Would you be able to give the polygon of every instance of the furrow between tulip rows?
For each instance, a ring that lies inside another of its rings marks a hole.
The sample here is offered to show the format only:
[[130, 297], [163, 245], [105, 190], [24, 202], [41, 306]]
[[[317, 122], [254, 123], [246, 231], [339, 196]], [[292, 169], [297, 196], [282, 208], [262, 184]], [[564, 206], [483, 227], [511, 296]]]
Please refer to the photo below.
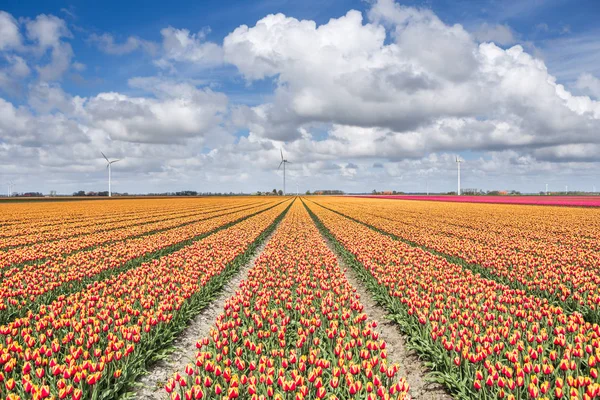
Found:
[[[532, 243], [530, 238], [521, 248], [517, 245], [490, 245], [497, 240], [486, 239], [479, 233], [483, 237], [476, 246], [467, 245], [468, 240], [458, 235], [444, 235], [439, 233], [443, 224], [427, 222], [427, 217], [421, 217], [426, 228], [414, 227], [407, 229], [405, 224], [399, 222], [399, 217], [394, 217], [393, 209], [384, 208], [380, 211], [366, 210], [344, 202], [331, 200], [317, 204], [346, 216], [411, 245], [419, 247], [488, 278], [521, 290], [525, 290], [534, 295], [544, 297], [568, 311], [579, 311], [587, 321], [600, 323], [598, 308], [600, 304], [600, 270], [595, 266], [600, 264], [600, 253], [591, 247], [586, 251], [572, 243], [567, 246], [562, 246], [565, 250], [548, 250], [547, 254], [555, 255], [546, 257], [546, 250], [537, 250], [534, 256], [526, 248]], [[564, 257], [560, 260], [556, 254], [562, 252]], [[551, 243], [537, 246], [552, 247]], [[552, 261], [548, 261], [548, 257], [552, 257]], [[466, 249], [472, 250], [465, 254]]]
[[[107, 220], [101, 220], [89, 221], [81, 225], [70, 224], [66, 223], [62, 225], [53, 227], [47, 231], [36, 231], [30, 232], [16, 236], [0, 238], [0, 253], [15, 248], [22, 248], [36, 244], [43, 243], [50, 245], [55, 242], [63, 240], [72, 240], [78, 238], [83, 238], [92, 234], [97, 234], [103, 232], [111, 232], [123, 228], [130, 229], [137, 226], [141, 226], [171, 220], [179, 220], [189, 218], [193, 218], [210, 212], [214, 212], [230, 208], [235, 208], [235, 204], [225, 206], [216, 204], [204, 204], [190, 208], [173, 211], [162, 210], [162, 212], [158, 213], [137, 212], [134, 217], [116, 216]], [[241, 202], [236, 206], [241, 207], [251, 205], [246, 202]]]
[[42, 265], [27, 266], [5, 277], [0, 288], [0, 324], [6, 323], [31, 311], [36, 312], [40, 306], [50, 303], [59, 296], [77, 292], [94, 282], [100, 281], [138, 266], [145, 262], [174, 252], [219, 230], [225, 229], [245, 219], [272, 208], [276, 205], [274, 201], [264, 203], [259, 209], [253, 208], [227, 214], [204, 220], [200, 223], [187, 225], [153, 235], [134, 239], [99, 248], [89, 252], [80, 252], [57, 262], [48, 262]]
[[260, 242], [275, 226], [289, 208], [290, 202], [286, 201], [222, 230], [166, 256], [144, 263], [140, 266], [91, 285], [79, 292], [58, 298], [38, 311], [0, 327], [0, 394], [2, 398], [17, 399], [53, 397], [60, 399], [116, 399], [144, 370], [147, 363], [159, 356], [161, 351], [186, 325], [189, 320], [211, 301], [213, 297], [236, 270], [247, 261]]
[[256, 261], [273, 235], [274, 231], [263, 239], [261, 244], [256, 248], [252, 257], [248, 262], [242, 265], [223, 287], [214, 300], [191, 320], [186, 327], [177, 337], [170, 346], [168, 352], [155, 363], [149, 366], [146, 374], [136, 381], [133, 392], [127, 395], [126, 399], [164, 400], [168, 398], [164, 388], [167, 381], [177, 371], [183, 371], [186, 365], [194, 360], [197, 350], [196, 345], [198, 338], [208, 336], [214, 322], [223, 309], [226, 302], [236, 291], [241, 282], [247, 279], [248, 271], [254, 266]]
[[240, 210], [250, 209], [257, 206], [250, 206], [243, 204], [238, 207], [220, 209], [203, 212], [188, 218], [180, 218], [140, 225], [134, 225], [126, 228], [109, 231], [94, 233], [83, 237], [63, 239], [55, 242], [40, 243], [21, 248], [14, 248], [7, 251], [0, 251], [0, 273], [7, 274], [6, 270], [18, 269], [24, 266], [43, 262], [70, 255], [79, 252], [92, 250], [102, 245], [106, 246], [122, 240], [137, 238], [196, 223], [204, 220]]
[[167, 382], [166, 387], [173, 400], [186, 399], [224, 399], [228, 398], [261, 399], [374, 399], [407, 398], [407, 385], [404, 379], [397, 376], [398, 365], [388, 363], [384, 342], [379, 337], [375, 323], [368, 320], [354, 290], [345, 277], [338, 264], [335, 256], [329, 249], [306, 211], [298, 200], [293, 206], [249, 272], [247, 280], [243, 281], [235, 295], [229, 299], [209, 336], [199, 340], [196, 345], [199, 349], [195, 361]]
[[434, 377], [444, 383], [458, 398], [501, 398], [516, 399], [552, 396], [559, 398], [597, 398], [600, 394], [600, 387], [596, 365], [600, 352], [600, 326], [585, 321], [579, 313], [568, 314], [560, 307], [550, 304], [547, 299], [536, 297], [485, 278], [435, 255], [391, 238], [337, 213], [310, 202], [307, 207], [324, 234], [333, 240], [338, 250], [361, 277], [370, 290], [387, 309], [390, 316], [408, 336], [411, 346], [429, 361]]

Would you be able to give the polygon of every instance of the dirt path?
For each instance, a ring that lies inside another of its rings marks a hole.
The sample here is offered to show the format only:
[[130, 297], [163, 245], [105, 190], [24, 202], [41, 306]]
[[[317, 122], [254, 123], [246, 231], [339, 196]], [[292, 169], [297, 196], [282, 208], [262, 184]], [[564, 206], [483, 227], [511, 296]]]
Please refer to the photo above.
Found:
[[174, 351], [164, 360], [159, 361], [150, 368], [148, 374], [144, 376], [136, 383], [137, 387], [132, 398], [143, 400], [168, 400], [169, 397], [164, 389], [165, 382], [176, 372], [182, 372], [188, 363], [194, 363], [197, 350], [195, 345], [198, 340], [208, 335], [210, 330], [219, 314], [223, 311], [225, 303], [235, 292], [239, 287], [240, 283], [247, 278], [248, 271], [253, 267], [256, 260], [277, 229], [275, 229], [263, 242], [257, 249], [252, 259], [228, 282], [215, 300], [191, 321], [189, 325], [176, 339], [173, 343]]
[[399, 375], [405, 377], [409, 385], [409, 393], [412, 399], [419, 400], [450, 400], [452, 398], [441, 384], [425, 381], [427, 370], [419, 359], [416, 353], [406, 348], [404, 336], [399, 330], [394, 323], [386, 319], [386, 313], [384, 309], [375, 303], [371, 295], [366, 289], [352, 268], [348, 267], [344, 262], [336, 253], [328, 240], [324, 238], [329, 247], [336, 255], [339, 264], [351, 285], [355, 288], [356, 292], [360, 295], [360, 302], [364, 307], [364, 311], [370, 319], [377, 322], [377, 329], [380, 334], [380, 338], [386, 342], [386, 348], [389, 361], [396, 363], [400, 366]]

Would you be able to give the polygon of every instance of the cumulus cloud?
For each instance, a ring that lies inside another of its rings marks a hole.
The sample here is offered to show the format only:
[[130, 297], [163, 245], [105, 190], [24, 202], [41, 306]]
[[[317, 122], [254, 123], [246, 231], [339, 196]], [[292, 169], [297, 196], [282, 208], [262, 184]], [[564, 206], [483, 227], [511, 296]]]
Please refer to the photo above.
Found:
[[[280, 14], [266, 16], [251, 26], [242, 25], [226, 36], [221, 46], [207, 40], [207, 30], [196, 33], [171, 27], [161, 30], [162, 42], [156, 45], [155, 66], [175, 72], [180, 66], [203, 69], [232, 63], [247, 83], [266, 80], [276, 86], [265, 103], [249, 105], [230, 104], [226, 95], [209, 89], [210, 82], [181, 79], [182, 74], [128, 79], [128, 90], [98, 93], [85, 98], [68, 95], [57, 82], [67, 69], [83, 70], [83, 64], [74, 63], [69, 40], [72, 36], [63, 20], [45, 15], [18, 23], [10, 15], [0, 14], [0, 52], [6, 61], [0, 73], [0, 88], [22, 79], [28, 97], [19, 105], [0, 99], [0, 165], [9, 153], [21, 157], [26, 170], [34, 174], [39, 165], [68, 177], [75, 173], [98, 178], [105, 171], [98, 148], [124, 160], [115, 179], [127, 179], [131, 189], [144, 178], [143, 191], [163, 191], [165, 184], [201, 183], [213, 190], [227, 190], [244, 185], [245, 189], [271, 189], [282, 178], [277, 170], [282, 146], [290, 163], [287, 176], [300, 183], [301, 191], [330, 187], [361, 191], [374, 189], [425, 190], [424, 177], [432, 183], [430, 189], [453, 190], [455, 173], [454, 154], [469, 151], [476, 153], [463, 164], [465, 185], [485, 182], [510, 170], [514, 179], [535, 183], [536, 177], [591, 171], [598, 162], [600, 106], [592, 97], [575, 95], [557, 81], [544, 62], [514, 44], [515, 35], [506, 25], [483, 25], [471, 33], [459, 24], [448, 25], [430, 10], [402, 6], [390, 0], [375, 1], [365, 15], [355, 10], [320, 25], [311, 20], [299, 20]], [[92, 39], [107, 54], [124, 54], [152, 49], [152, 44], [134, 36], [118, 40], [106, 33]], [[580, 92], [598, 97], [597, 78], [582, 74], [575, 85]], [[31, 79], [38, 70], [39, 80]]]
[[[467, 150], [498, 151], [515, 148], [524, 151], [567, 143], [589, 143], [598, 141], [596, 133], [600, 125], [600, 104], [588, 97], [572, 95], [552, 76], [543, 62], [530, 55], [519, 45], [504, 50], [493, 43], [481, 43], [460, 25], [446, 25], [430, 10], [402, 6], [390, 0], [378, 0], [368, 12], [369, 22], [365, 22], [359, 12], [352, 11], [319, 27], [314, 21], [300, 21], [280, 14], [267, 16], [251, 27], [241, 26], [226, 37], [223, 44], [226, 62], [233, 63], [248, 82], [271, 77], [277, 84], [273, 101], [259, 106], [242, 108], [233, 114], [236, 121], [261, 137], [277, 140], [301, 140], [300, 127], [316, 122], [334, 124], [326, 140], [310, 143], [316, 152], [362, 157], [421, 157], [432, 151], [462, 151]], [[392, 40], [386, 43], [388, 32]]]
[[168, 27], [161, 30], [163, 56], [154, 62], [158, 67], [168, 69], [173, 67], [173, 63], [193, 63], [200, 66], [209, 67], [222, 64], [223, 59], [222, 48], [215, 43], [206, 41], [206, 35], [207, 31], [202, 31], [196, 34], [192, 33], [186, 29], [177, 29], [172, 27]]
[[105, 132], [114, 140], [147, 143], [162, 143], [181, 142], [182, 139], [205, 135], [217, 127], [222, 121], [222, 115], [226, 112], [228, 101], [224, 94], [214, 92], [207, 88], [199, 89], [187, 83], [174, 83], [139, 78], [129, 81], [133, 87], [144, 88], [150, 88], [156, 97], [133, 97], [113, 92], [101, 93], [87, 101], [85, 105], [85, 110], [91, 123]]
[[22, 40], [17, 21], [13, 17], [12, 15], [4, 11], [0, 11], [0, 51], [13, 48], [17, 48], [21, 46]]
[[20, 92], [22, 88], [24, 79], [29, 76], [31, 71], [25, 60], [20, 56], [12, 54], [7, 54], [3, 56], [6, 63], [5, 67], [0, 69], [0, 89], [5, 91], [10, 94], [16, 94]]
[[[40, 81], [50, 82], [60, 80], [64, 74], [72, 65], [73, 51], [71, 45], [66, 41], [73, 38], [73, 36], [64, 20], [52, 15], [41, 14], [33, 19], [23, 18], [18, 21], [9, 13], [0, 11], [0, 60], [6, 61], [0, 67], [0, 89], [11, 95], [20, 95], [27, 84], [26, 78], [32, 77], [31, 71], [35, 70]], [[73, 68], [84, 64], [75, 64]]]
[[80, 126], [77, 122], [72, 120], [61, 114], [36, 116], [31, 113], [27, 108], [21, 107], [16, 107], [8, 101], [0, 98], [0, 136], [4, 142], [25, 147], [50, 147], [56, 145], [60, 145], [71, 144], [88, 140]]
[[34, 20], [26, 20], [25, 25], [28, 39], [36, 44], [36, 48], [31, 49], [41, 57], [50, 51], [50, 60], [47, 64], [35, 67], [41, 80], [47, 81], [58, 80], [69, 69], [73, 55], [73, 51], [70, 44], [62, 40], [64, 38], [71, 38], [72, 34], [67, 27], [65, 21], [52, 15], [39, 14]]

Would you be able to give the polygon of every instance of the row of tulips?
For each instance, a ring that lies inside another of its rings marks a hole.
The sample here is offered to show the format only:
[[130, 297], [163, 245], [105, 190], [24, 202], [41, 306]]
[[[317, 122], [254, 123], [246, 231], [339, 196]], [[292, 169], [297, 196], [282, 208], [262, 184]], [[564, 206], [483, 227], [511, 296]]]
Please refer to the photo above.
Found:
[[19, 269], [25, 264], [39, 263], [49, 259], [61, 258], [69, 254], [103, 245], [111, 244], [115, 242], [181, 226], [193, 224], [226, 213], [249, 209], [262, 205], [266, 200], [253, 205], [241, 204], [231, 207], [205, 210], [197, 212], [189, 216], [163, 220], [156, 222], [130, 225], [124, 228], [93, 233], [87, 235], [61, 239], [56, 241], [40, 242], [24, 247], [13, 248], [0, 252], [0, 270]]
[[550, 304], [547, 299], [536, 297], [485, 278], [431, 253], [398, 241], [309, 201], [308, 206], [326, 234], [336, 241], [337, 248], [362, 277], [381, 303], [386, 306], [391, 316], [408, 335], [411, 345], [430, 361], [430, 366], [438, 372], [434, 375], [461, 398], [501, 398], [512, 399], [535, 398], [598, 398], [600, 394], [597, 363], [600, 356], [600, 326], [585, 321], [579, 313], [568, 314], [562, 308]]
[[274, 206], [276, 201], [262, 201], [261, 207], [232, 211], [205, 219], [200, 223], [190, 224], [151, 235], [119, 242], [89, 251], [76, 253], [63, 259], [48, 261], [42, 264], [27, 265], [6, 273], [0, 287], [0, 324], [5, 323], [31, 310], [37, 310], [40, 305], [47, 304], [59, 296], [79, 291], [92, 282], [100, 281], [118, 273], [137, 267], [145, 261], [169, 254], [200, 239], [216, 230]]
[[346, 279], [337, 262], [335, 255], [329, 250], [301, 202], [296, 201], [236, 292], [225, 304], [224, 311], [218, 318], [208, 337], [200, 339], [196, 345], [198, 351], [194, 361], [168, 381], [165, 388], [173, 400], [188, 399], [325, 399], [407, 399], [407, 382], [398, 376], [398, 366], [387, 362], [386, 343], [379, 338], [375, 322], [369, 321], [354, 289]]
[[103, 399], [116, 398], [143, 370], [145, 365], [186, 326], [187, 321], [208, 303], [236, 269], [248, 259], [257, 244], [289, 206], [288, 201], [242, 221], [166, 256], [143, 264], [139, 267], [90, 285], [78, 293], [60, 297], [50, 304], [42, 306], [37, 313], [31, 313], [0, 327], [0, 397], [10, 399]]
[[[456, 215], [446, 208], [446, 203], [428, 203], [428, 213], [408, 216], [408, 206], [419, 202], [386, 201], [361, 199], [353, 201], [334, 199], [319, 203], [414, 244], [451, 257], [455, 261], [469, 267], [486, 276], [520, 289], [524, 289], [533, 294], [546, 297], [569, 309], [582, 312], [587, 320], [600, 323], [598, 308], [600, 304], [600, 242], [600, 210], [584, 209], [586, 213], [594, 215], [580, 216], [583, 209], [550, 207], [482, 205], [473, 204], [460, 206], [469, 207], [469, 212]], [[501, 221], [490, 216], [499, 207], [511, 207], [512, 218], [500, 211]], [[471, 209], [484, 208], [479, 214]], [[560, 219], [552, 218], [552, 214], [559, 214]], [[538, 215], [539, 209], [544, 210], [543, 216]], [[512, 225], [508, 225], [507, 219], [513, 221]], [[570, 219], [562, 217], [573, 214]], [[424, 207], [420, 204], [414, 208]]]
[[[186, 207], [162, 210], [156, 212], [138, 211], [131, 215], [115, 215], [109, 218], [95, 218], [74, 222], [65, 222], [61, 224], [30, 229], [25, 232], [19, 229], [19, 235], [4, 236], [0, 238], [0, 249], [5, 250], [12, 247], [19, 247], [36, 243], [53, 241], [64, 239], [72, 238], [102, 231], [109, 231], [139, 225], [194, 216], [210, 211], [214, 211], [233, 206], [229, 204], [225, 205], [216, 203], [212, 204], [208, 202], [198, 202], [192, 207]], [[243, 205], [245, 202], [237, 202], [238, 205]]]
[[[54, 226], [59, 226], [65, 223], [75, 223], [117, 217], [125, 213], [132, 215], [139, 213], [158, 212], [168, 210], [173, 206], [173, 202], [183, 205], [184, 201], [170, 199], [154, 199], [150, 202], [139, 199], [118, 200], [114, 199], [108, 200], [61, 202], [20, 202], [10, 203], [0, 202], [1, 206], [7, 212], [0, 215], [0, 226], [4, 229], [0, 235], [7, 236], [20, 233], [18, 229], [23, 229], [26, 233]], [[197, 200], [185, 199], [186, 204], [193, 205]]]

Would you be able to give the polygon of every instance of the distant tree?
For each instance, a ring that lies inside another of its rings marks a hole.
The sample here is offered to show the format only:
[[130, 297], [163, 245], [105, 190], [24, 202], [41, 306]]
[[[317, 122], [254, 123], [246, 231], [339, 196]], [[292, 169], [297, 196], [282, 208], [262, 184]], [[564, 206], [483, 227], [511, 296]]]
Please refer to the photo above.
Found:
[[283, 194], [283, 191], [281, 190], [280, 190], [276, 193], [280, 196], [284, 195]]
[[277, 190], [275, 189], [272, 190], [273, 195], [277, 195]]
[[73, 196], [77, 196], [81, 197], [86, 195], [86, 192], [82, 190], [76, 192], [75, 193], [74, 191]]
[[376, 195], [377, 193], [378, 192], [374, 189], [372, 192], [373, 195]]
[[307, 190], [305, 194], [308, 195], [312, 194], [311, 193], [310, 190]]

